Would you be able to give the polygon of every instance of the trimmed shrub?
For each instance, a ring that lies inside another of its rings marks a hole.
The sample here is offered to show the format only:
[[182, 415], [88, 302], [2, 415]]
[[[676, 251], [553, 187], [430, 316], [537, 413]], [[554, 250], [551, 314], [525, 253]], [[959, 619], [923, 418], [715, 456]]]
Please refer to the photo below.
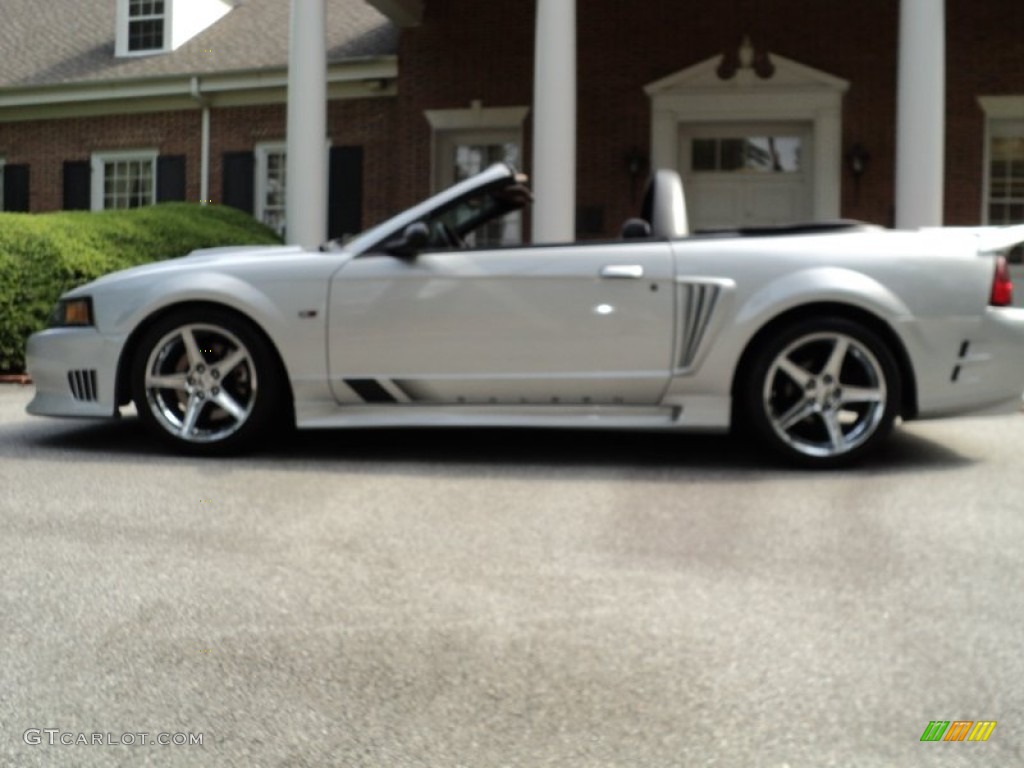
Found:
[[112, 271], [179, 256], [199, 248], [228, 245], [280, 243], [276, 234], [247, 214], [226, 206], [204, 206], [186, 203], [167, 203], [138, 209], [96, 212], [64, 212], [41, 214], [0, 213], [0, 373], [23, 371], [26, 337], [45, 326], [49, 313], [59, 296], [67, 290]]

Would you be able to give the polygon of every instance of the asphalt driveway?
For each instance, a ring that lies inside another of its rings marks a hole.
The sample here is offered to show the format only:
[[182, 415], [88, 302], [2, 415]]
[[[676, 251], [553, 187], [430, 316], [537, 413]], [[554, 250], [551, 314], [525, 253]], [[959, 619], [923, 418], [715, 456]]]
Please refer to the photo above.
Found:
[[[30, 388], [0, 386], [0, 764], [14, 766], [790, 766], [1007, 766], [1023, 764], [1024, 519], [1023, 416], [926, 423], [901, 429], [877, 461], [854, 471], [804, 473], [765, 466], [757, 454], [727, 439], [569, 432], [334, 431], [308, 434], [253, 458], [207, 461], [164, 455], [148, 441], [133, 418], [110, 424], [37, 419], [23, 415]], [[997, 720], [988, 743], [920, 743], [930, 720]]]

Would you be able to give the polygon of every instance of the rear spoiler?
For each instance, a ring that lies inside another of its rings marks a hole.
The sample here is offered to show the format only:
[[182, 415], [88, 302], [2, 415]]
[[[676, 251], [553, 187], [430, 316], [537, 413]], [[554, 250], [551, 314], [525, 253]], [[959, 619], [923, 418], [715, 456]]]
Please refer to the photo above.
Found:
[[1007, 251], [1024, 242], [1024, 225], [991, 228], [979, 235], [979, 251], [983, 253], [997, 253]]
[[985, 227], [958, 227], [926, 228], [921, 231], [933, 233], [959, 233], [976, 236], [978, 244], [978, 253], [983, 254], [999, 254], [1008, 251], [1016, 246], [1024, 243], [1024, 224], [1000, 227], [993, 226]]

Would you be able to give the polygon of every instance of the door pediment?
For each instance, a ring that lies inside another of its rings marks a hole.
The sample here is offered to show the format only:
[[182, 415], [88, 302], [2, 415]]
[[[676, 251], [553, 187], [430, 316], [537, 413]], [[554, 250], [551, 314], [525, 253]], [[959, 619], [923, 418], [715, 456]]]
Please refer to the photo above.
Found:
[[841, 78], [775, 54], [768, 54], [772, 66], [771, 77], [760, 77], [751, 65], [752, 50], [746, 46], [740, 52], [741, 65], [729, 78], [720, 77], [722, 57], [712, 57], [648, 84], [644, 89], [651, 101], [652, 113], [651, 161], [653, 167], [683, 170], [679, 150], [679, 137], [682, 126], [705, 123], [810, 123], [813, 152], [810, 193], [813, 204], [812, 216], [818, 220], [839, 218], [841, 208], [842, 100], [851, 83]]
[[720, 76], [722, 57], [713, 57], [648, 84], [643, 90], [652, 98], [667, 95], [709, 91], [734, 92], [738, 90], [775, 91], [799, 90], [803, 92], [820, 91], [841, 94], [848, 90], [850, 83], [846, 80], [775, 54], [768, 54], [774, 70], [770, 78], [762, 78], [750, 67], [740, 67], [732, 77], [725, 79]]

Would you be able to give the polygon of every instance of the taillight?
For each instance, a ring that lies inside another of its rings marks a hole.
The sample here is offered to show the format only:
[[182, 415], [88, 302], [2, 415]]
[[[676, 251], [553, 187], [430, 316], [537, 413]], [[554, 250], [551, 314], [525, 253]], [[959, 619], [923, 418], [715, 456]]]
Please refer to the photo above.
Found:
[[1008, 263], [1004, 256], [997, 257], [990, 298], [990, 304], [993, 306], [1008, 306], [1012, 304], [1013, 296], [1013, 285], [1010, 274]]

